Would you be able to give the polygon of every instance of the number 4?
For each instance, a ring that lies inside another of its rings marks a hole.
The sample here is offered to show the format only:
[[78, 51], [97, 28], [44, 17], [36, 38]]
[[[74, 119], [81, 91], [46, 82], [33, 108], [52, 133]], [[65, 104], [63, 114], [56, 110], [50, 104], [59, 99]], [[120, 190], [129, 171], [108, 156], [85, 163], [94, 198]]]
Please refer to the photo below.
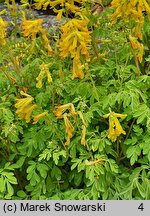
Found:
[[143, 211], [144, 210], [143, 203], [141, 203], [138, 208], [139, 210]]

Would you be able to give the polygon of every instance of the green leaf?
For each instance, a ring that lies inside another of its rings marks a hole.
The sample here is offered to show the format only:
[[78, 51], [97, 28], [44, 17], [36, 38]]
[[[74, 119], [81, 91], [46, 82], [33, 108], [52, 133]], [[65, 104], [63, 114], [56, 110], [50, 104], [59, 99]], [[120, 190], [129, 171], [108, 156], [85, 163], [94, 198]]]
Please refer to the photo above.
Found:
[[11, 196], [14, 194], [14, 190], [10, 183], [7, 181], [6, 183], [7, 187], [7, 191], [10, 197]]
[[57, 165], [59, 161], [59, 157], [61, 156], [66, 157], [66, 151], [64, 150], [60, 150], [62, 151], [54, 152], [53, 155], [53, 159], [56, 165]]
[[82, 181], [83, 173], [81, 171], [80, 173], [76, 173], [74, 177], [74, 182], [76, 186], [79, 186], [80, 185]]
[[80, 171], [85, 170], [85, 164], [86, 163], [82, 162], [78, 164], [78, 169], [77, 167], [78, 171], [78, 172], [82, 172]]
[[23, 199], [27, 197], [26, 193], [22, 190], [20, 190], [16, 193], [18, 194], [16, 195], [22, 199]]
[[145, 195], [145, 191], [143, 187], [138, 181], [137, 179], [135, 182], [135, 184], [137, 187], [139, 192], [143, 199], [144, 197], [145, 199], [146, 193]]
[[25, 161], [26, 157], [25, 156], [21, 156], [18, 160], [14, 165], [17, 167], [15, 168], [21, 168], [23, 165]]
[[115, 173], [118, 173], [118, 166], [114, 160], [113, 159], [109, 159], [109, 162], [108, 160], [110, 167], [111, 171]]
[[141, 150], [139, 146], [137, 145], [133, 145], [135, 146], [130, 146], [127, 150], [126, 152], [127, 156], [127, 158], [130, 158], [130, 163], [132, 166], [135, 162], [136, 161], [138, 160], [138, 156], [141, 154]]
[[146, 155], [147, 155], [149, 162], [150, 160], [150, 138], [145, 136], [145, 141], [143, 145], [143, 154]]
[[95, 174], [94, 167], [92, 166], [86, 166], [86, 178], [87, 178], [91, 181], [93, 181], [95, 176]]
[[58, 180], [62, 179], [61, 178], [61, 170], [56, 166], [55, 165], [52, 169], [51, 174], [52, 177], [57, 179]]
[[41, 179], [40, 178], [38, 174], [37, 174], [34, 170], [30, 179], [30, 183], [33, 187], [34, 186], [39, 183]]
[[6, 179], [7, 177], [7, 181], [8, 181], [12, 184], [17, 184], [17, 180], [15, 176], [14, 178], [14, 173], [10, 172], [7, 172], [3, 171], [2, 173], [3, 177], [4, 175]]
[[136, 111], [133, 116], [137, 118], [137, 124], [143, 123], [146, 118], [147, 120], [150, 115], [150, 108], [145, 104], [141, 104], [143, 105], [140, 105]]
[[1, 176], [0, 179], [0, 192], [4, 192], [5, 190], [5, 181], [3, 176]]
[[48, 173], [47, 173], [49, 169], [47, 165], [45, 164], [40, 163], [37, 165], [37, 169], [42, 177], [45, 179]]
[[72, 159], [73, 165], [72, 163], [71, 170], [75, 169], [78, 165], [82, 163], [82, 159]]

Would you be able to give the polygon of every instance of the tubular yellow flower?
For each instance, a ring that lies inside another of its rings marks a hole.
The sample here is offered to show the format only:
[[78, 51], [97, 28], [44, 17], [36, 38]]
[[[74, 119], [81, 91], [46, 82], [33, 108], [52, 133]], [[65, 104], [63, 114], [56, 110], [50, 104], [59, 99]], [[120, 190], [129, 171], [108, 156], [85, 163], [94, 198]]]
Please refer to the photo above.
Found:
[[30, 2], [27, 0], [20, 0], [21, 5], [21, 9], [22, 8], [30, 7]]
[[8, 23], [5, 21], [0, 17], [0, 45], [2, 46], [6, 45], [5, 36], [6, 38], [6, 30]]
[[16, 98], [17, 102], [15, 105], [16, 108], [25, 107], [29, 105], [33, 100], [33, 98], [32, 97], [28, 97], [26, 98], [17, 99]]
[[36, 38], [37, 33], [41, 30], [41, 25], [43, 21], [43, 19], [31, 20], [26, 20], [26, 19], [22, 21], [21, 25], [20, 26], [22, 30], [23, 28], [23, 34], [24, 36], [29, 38], [30, 37], [33, 39], [31, 40], [35, 40]]
[[83, 115], [81, 111], [79, 111], [77, 112], [79, 116], [82, 121], [83, 125], [85, 125], [86, 128], [87, 126], [84, 119]]
[[131, 48], [135, 54], [135, 56], [139, 62], [142, 62], [143, 56], [143, 52], [144, 48], [142, 44], [137, 40], [137, 38], [130, 35], [129, 34], [129, 39], [131, 46]]
[[142, 12], [145, 11], [146, 11], [149, 16], [150, 12], [150, 7], [147, 2], [146, 0], [131, 0], [133, 1], [125, 0], [114, 0], [111, 2], [111, 6], [115, 9], [115, 11], [112, 16], [112, 19], [114, 23], [115, 23], [119, 16], [120, 17], [125, 21], [128, 22], [130, 18], [131, 20], [133, 16], [134, 20], [135, 18], [135, 22], [140, 22], [142, 18], [143, 21], [143, 16]]
[[33, 123], [31, 124], [36, 124], [40, 119], [48, 115], [48, 112], [46, 111], [38, 115], [34, 116], [32, 116], [33, 120]]
[[67, 103], [69, 104], [65, 104], [60, 106], [55, 107], [58, 109], [55, 111], [54, 112], [55, 116], [59, 118], [63, 118], [63, 114], [64, 114], [66, 110], [70, 110], [73, 117], [74, 116], [76, 115], [75, 109], [72, 103]]
[[67, 140], [65, 144], [65, 145], [69, 145], [70, 143], [70, 139], [72, 138], [73, 134], [72, 134], [74, 130], [74, 128], [70, 121], [69, 120], [67, 116], [67, 114], [66, 112], [63, 116], [65, 124], [67, 136]]
[[57, 16], [58, 21], [60, 21], [63, 13], [75, 13], [79, 11], [80, 9], [80, 7], [75, 5], [75, 3], [80, 3], [80, 4], [84, 1], [82, 0], [34, 0], [35, 3], [33, 4], [37, 10], [44, 9], [42, 10], [46, 10], [48, 6], [52, 6], [51, 7], [55, 13], [58, 13]]
[[85, 146], [86, 143], [85, 138], [86, 130], [86, 126], [84, 125], [82, 125], [82, 133], [81, 140], [81, 144]]
[[33, 100], [33, 97], [27, 94], [22, 91], [21, 90], [20, 94], [26, 96], [26, 98], [21, 98], [17, 99], [19, 98], [15, 99], [17, 100], [17, 103], [15, 105], [16, 108], [24, 107], [29, 105]]
[[27, 123], [30, 122], [31, 116], [31, 114], [33, 110], [34, 109], [38, 106], [35, 104], [32, 105], [27, 106], [23, 107], [19, 108], [21, 109], [18, 108], [16, 112], [17, 116], [18, 114], [19, 119], [25, 119], [25, 120]]
[[131, 0], [133, 1], [125, 0], [113, 0], [111, 4], [112, 6], [115, 10], [113, 14], [112, 15], [112, 22], [115, 23], [119, 17], [121, 19], [126, 23], [127, 22], [131, 22], [133, 27], [132, 28], [131, 30], [132, 36], [130, 34], [129, 37], [132, 52], [135, 53], [135, 59], [136, 63], [138, 60], [141, 64], [143, 57], [143, 51], [144, 47], [143, 47], [142, 43], [139, 42], [138, 39], [142, 40], [142, 30], [144, 23], [144, 13], [142, 12], [146, 11], [147, 15], [149, 18], [150, 20], [150, 7], [149, 0]]
[[43, 37], [45, 47], [48, 51], [48, 55], [52, 56], [50, 55], [52, 55], [52, 51], [51, 47], [49, 43], [49, 41], [46, 34], [46, 30], [43, 28], [41, 28], [40, 31], [42, 35], [42, 39]]
[[50, 45], [49, 42], [48, 37], [47, 39], [46, 31], [45, 29], [41, 27], [43, 20], [43, 19], [32, 20], [28, 20], [24, 19], [21, 24], [20, 26], [22, 30], [23, 28], [23, 33], [24, 37], [31, 38], [33, 42], [32, 44], [31, 51], [34, 47], [34, 43], [36, 39], [37, 33], [41, 33], [41, 35], [43, 39], [44, 43], [44, 47], [48, 50], [48, 55], [51, 55], [52, 54], [52, 50]]
[[4, 10], [0, 11], [0, 15], [2, 15], [6, 13], [6, 9], [2, 9]]
[[[17, 14], [17, 8], [15, 0], [5, 0], [5, 4], [7, 4], [7, 6], [13, 16], [16, 16]], [[13, 7], [10, 6], [11, 4], [12, 6]]]
[[72, 72], [73, 70], [72, 75], [72, 80], [77, 77], [78, 78], [83, 79], [84, 77], [83, 69], [84, 67], [81, 63], [79, 59], [76, 60], [74, 57], [73, 62], [73, 67]]
[[25, 119], [27, 123], [30, 122], [31, 117], [30, 117], [33, 110], [34, 109], [38, 106], [36, 104], [32, 104], [32, 103], [34, 99], [33, 97], [27, 94], [22, 91], [20, 92], [21, 94], [22, 95], [27, 97], [25, 98], [16, 99], [17, 101], [15, 105], [16, 109], [17, 107], [16, 114], [18, 115], [19, 119]]
[[23, 113], [25, 113], [24, 119], [25, 119], [27, 123], [30, 122], [31, 118], [31, 115], [32, 111], [38, 106], [35, 104], [32, 105], [28, 107], [25, 107], [23, 111]]
[[[86, 144], [85, 140], [86, 128], [87, 127], [85, 122], [81, 111], [78, 111], [76, 112], [73, 104], [71, 103], [69, 103], [61, 106], [57, 106], [57, 110], [54, 113], [56, 117], [57, 115], [57, 118], [63, 118], [65, 123], [66, 131], [67, 135], [67, 139], [65, 145], [69, 145], [70, 143], [70, 139], [72, 138], [73, 134], [72, 134], [74, 130], [74, 128], [70, 121], [69, 121], [68, 117], [72, 116], [74, 120], [74, 124], [76, 121], [76, 116], [79, 115], [79, 116], [82, 121], [82, 131], [81, 140], [81, 144], [84, 145]], [[68, 110], [70, 111], [68, 113], [64, 113]]]
[[89, 21], [88, 19], [82, 20], [76, 19], [74, 18], [61, 27], [62, 33], [61, 37], [58, 43], [58, 46], [60, 51], [60, 55], [63, 59], [70, 55], [73, 59], [72, 79], [77, 78], [83, 79], [84, 75], [83, 70], [84, 66], [81, 64], [81, 60], [80, 59], [83, 55], [88, 62], [90, 58], [89, 52], [91, 40], [90, 32], [88, 30], [87, 25]]
[[61, 27], [62, 33], [59, 43], [60, 52], [61, 52], [60, 54], [62, 58], [66, 58], [70, 53], [72, 58], [76, 58], [78, 59], [80, 55], [84, 55], [88, 60], [89, 58], [89, 49], [91, 41], [91, 38], [90, 33], [87, 27], [88, 21], [89, 20], [82, 20], [76, 19], [74, 18]]
[[107, 118], [109, 118], [109, 125], [108, 134], [108, 138], [112, 140], [112, 141], [116, 141], [118, 136], [121, 136], [119, 135], [124, 134], [125, 136], [126, 132], [123, 129], [118, 119], [116, 118], [121, 118], [123, 119], [127, 117], [127, 115], [126, 114], [122, 114], [116, 113], [111, 111], [111, 109], [110, 109], [110, 113], [107, 114], [102, 117]]
[[37, 78], [35, 79], [38, 81], [36, 85], [37, 88], [42, 88], [42, 81], [46, 76], [49, 84], [50, 83], [52, 82], [52, 78], [48, 68], [48, 64], [41, 64], [40, 67], [41, 70]]

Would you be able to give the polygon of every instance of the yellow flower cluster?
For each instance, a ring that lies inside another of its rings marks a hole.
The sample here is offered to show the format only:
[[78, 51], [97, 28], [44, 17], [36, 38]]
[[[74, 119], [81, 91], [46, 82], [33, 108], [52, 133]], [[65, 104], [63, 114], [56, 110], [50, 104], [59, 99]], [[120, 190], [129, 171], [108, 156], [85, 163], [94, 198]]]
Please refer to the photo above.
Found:
[[21, 119], [25, 119], [27, 123], [30, 122], [31, 116], [32, 111], [38, 106], [32, 103], [34, 99], [31, 95], [27, 94], [22, 91], [19, 93], [23, 96], [25, 96], [25, 98], [15, 99], [17, 100], [17, 104], [16, 102], [15, 106], [17, 109], [17, 111], [16, 112], [20, 120]]
[[116, 23], [117, 19], [119, 18], [124, 20], [124, 22], [132, 22], [132, 26], [134, 24], [133, 28], [132, 29], [132, 35], [129, 39], [131, 43], [132, 49], [134, 49], [135, 52], [137, 52], [137, 46], [135, 45], [138, 45], [138, 52], [136, 55], [137, 61], [138, 59], [141, 63], [142, 62], [143, 48], [142, 43], [141, 45], [139, 41], [138, 43], [138, 39], [141, 39], [142, 41], [142, 30], [144, 23], [144, 16], [143, 12], [146, 11], [147, 15], [149, 18], [150, 20], [150, 1], [148, 0], [130, 0], [132, 1], [126, 0], [113, 0], [111, 4], [115, 11], [112, 15], [112, 19], [113, 23]]
[[73, 71], [72, 78], [73, 80], [76, 76], [77, 77], [81, 79], [84, 77], [83, 69], [84, 67], [81, 63], [80, 57], [84, 55], [87, 61], [90, 59], [89, 52], [90, 45], [91, 41], [91, 38], [90, 33], [87, 27], [87, 25], [89, 21], [88, 19], [82, 20], [81, 20], [74, 18], [61, 27], [62, 33], [59, 43], [60, 55], [62, 58], [66, 58], [70, 54], [73, 59]]
[[47, 77], [48, 83], [51, 83], [52, 82], [52, 78], [50, 72], [49, 71], [48, 64], [41, 64], [40, 67], [40, 72], [37, 78], [36, 77], [37, 82], [36, 87], [38, 88], [42, 88], [42, 82], [45, 77]]
[[[20, 66], [22, 58], [26, 56], [28, 53], [28, 49], [27, 45], [28, 47], [27, 43], [23, 42], [19, 42], [21, 43], [17, 43], [13, 45], [11, 50], [12, 50], [14, 58], [14, 60], [18, 66], [19, 64]], [[12, 65], [11, 61], [9, 64]]]
[[[73, 136], [73, 133], [74, 129], [73, 125], [70, 121], [68, 117], [72, 116], [74, 120], [75, 123], [76, 120], [76, 116], [79, 115], [79, 116], [82, 121], [82, 129], [81, 144], [84, 145], [86, 144], [85, 139], [86, 127], [87, 127], [85, 122], [81, 111], [78, 111], [76, 112], [73, 104], [71, 103], [70, 103], [63, 105], [55, 107], [57, 108], [55, 112], [54, 113], [56, 117], [60, 119], [63, 118], [64, 120], [67, 136], [67, 141], [66, 139], [65, 145], [69, 145], [70, 144], [70, 140]], [[67, 114], [66, 111], [69, 110], [69, 111]]]
[[2, 46], [6, 45], [6, 40], [5, 39], [6, 35], [6, 31], [7, 25], [8, 25], [6, 21], [4, 21], [0, 16], [0, 45]]
[[[5, 4], [7, 4], [7, 6], [13, 16], [16, 16], [17, 14], [17, 8], [15, 0], [5, 0]], [[11, 4], [12, 6], [13, 7], [10, 6]]]
[[131, 46], [131, 48], [135, 54], [135, 58], [140, 62], [142, 62], [143, 54], [143, 48], [144, 50], [143, 44], [138, 41], [137, 38], [130, 35], [129, 34], [129, 39]]
[[[34, 98], [32, 96], [22, 91], [20, 91], [20, 93], [23, 97], [24, 96], [26, 97], [22, 98], [17, 99], [19, 98], [16, 99], [17, 101], [15, 105], [15, 106], [17, 109], [17, 111], [16, 112], [19, 118], [19, 119], [23, 120], [24, 118], [26, 122], [29, 123], [31, 119], [31, 115], [34, 109], [38, 107], [37, 106], [34, 102], [33, 104]], [[33, 120], [33, 124], [35, 124], [43, 117], [49, 114], [46, 112], [44, 112], [38, 115], [34, 116], [32, 116], [32, 117], [34, 121]]]
[[[80, 9], [80, 7], [76, 6], [75, 3], [80, 3], [80, 4], [84, 1], [82, 0], [34, 0], [34, 5], [37, 10], [44, 9], [42, 10], [46, 10], [48, 6], [52, 6], [51, 7], [56, 14], [57, 12], [57, 19], [60, 21], [62, 17], [63, 12], [64, 14], [69, 13], [75, 13], [79, 11]], [[57, 8], [61, 7], [60, 8], [60, 9]]]
[[46, 30], [45, 29], [41, 27], [43, 20], [43, 19], [32, 20], [28, 20], [24, 19], [21, 24], [20, 26], [22, 30], [23, 28], [23, 33], [24, 37], [28, 37], [29, 38], [30, 36], [33, 42], [33, 44], [34, 44], [37, 34], [38, 33], [40, 32], [42, 37], [44, 41], [44, 45], [45, 47], [48, 51], [48, 55], [51, 55], [52, 54], [52, 50], [50, 46], [49, 41], [46, 34]]
[[[146, 11], [148, 15], [149, 19], [150, 17], [150, 6], [147, 0], [114, 0], [111, 2], [111, 6], [116, 9], [112, 16], [112, 21], [115, 23], [119, 17], [120, 18], [122, 19], [126, 22], [130, 22], [128, 21], [132, 20], [138, 24], [140, 30], [144, 23], [144, 17], [143, 12]], [[140, 23], [141, 25], [141, 26], [139, 25]]]
[[127, 114], [122, 114], [116, 113], [111, 111], [111, 108], [110, 111], [110, 112], [102, 117], [107, 118], [109, 118], [109, 125], [108, 134], [108, 138], [112, 140], [112, 141], [116, 141], [118, 136], [121, 136], [119, 135], [124, 134], [125, 136], [126, 132], [123, 129], [118, 119], [118, 118], [122, 118], [123, 119], [127, 117]]

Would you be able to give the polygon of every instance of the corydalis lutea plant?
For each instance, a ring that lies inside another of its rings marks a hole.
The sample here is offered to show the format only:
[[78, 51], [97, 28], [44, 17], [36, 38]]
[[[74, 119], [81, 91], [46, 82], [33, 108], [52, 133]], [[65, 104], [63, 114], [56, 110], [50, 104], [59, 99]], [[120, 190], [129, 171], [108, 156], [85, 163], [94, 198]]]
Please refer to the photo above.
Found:
[[[108, 21], [102, 15], [100, 23], [93, 27], [102, 34], [105, 38], [109, 38], [117, 33], [116, 44], [112, 43], [109, 58], [105, 61], [98, 59], [94, 62], [90, 59], [85, 79], [78, 79], [70, 80], [67, 74], [71, 59], [68, 54], [61, 66], [63, 70], [63, 75], [59, 77], [60, 66], [58, 61], [60, 61], [60, 53], [56, 56], [48, 56], [46, 48], [43, 51], [43, 40], [40, 33], [37, 33], [39, 37], [35, 39], [35, 48], [31, 59], [27, 58], [30, 54], [30, 49], [28, 47], [32, 42], [32, 36], [27, 39], [22, 36], [15, 39], [18, 41], [12, 41], [9, 37], [6, 39], [8, 47], [1, 47], [5, 52], [0, 52], [1, 62], [7, 63], [10, 59], [8, 50], [14, 46], [12, 53], [14, 58], [23, 51], [25, 55], [20, 63], [20, 69], [19, 73], [27, 79], [28, 85], [16, 76], [16, 69], [12, 65], [7, 69], [8, 75], [13, 75], [17, 80], [13, 86], [5, 76], [0, 72], [0, 92], [2, 96], [0, 103], [0, 129], [3, 131], [0, 133], [1, 157], [2, 159], [0, 163], [1, 167], [0, 179], [1, 183], [0, 194], [0, 199], [87, 199], [150, 199], [149, 186], [149, 161], [150, 157], [149, 150], [150, 135], [149, 128], [149, 87], [150, 81], [149, 76], [143, 75], [136, 79], [134, 62], [130, 59], [129, 47], [123, 38], [118, 23], [113, 25], [110, 32]], [[18, 104], [19, 115], [23, 119], [18, 119], [15, 114], [16, 110], [12, 104]], [[37, 104], [31, 113], [29, 122], [25, 122], [29, 120], [27, 109]], [[87, 60], [83, 53], [79, 55], [82, 63]], [[126, 43], [127, 53], [121, 43], [122, 38]], [[18, 93], [21, 89], [29, 96], [21, 95]], [[52, 75], [53, 81], [49, 83], [50, 79], [48, 74]], [[77, 19], [82, 20], [81, 16], [75, 15]], [[111, 108], [110, 112], [104, 116], [107, 112], [109, 106]], [[125, 114], [120, 113], [127, 113], [128, 118], [124, 120]], [[91, 75], [91, 83], [87, 75]], [[27, 43], [27, 46], [21, 43], [24, 41]], [[127, 32], [131, 31], [128, 25], [128, 27]], [[12, 167], [8, 166], [8, 160]], [[104, 46], [104, 48], [110, 48], [109, 43], [108, 47]], [[29, 50], [27, 54], [24, 49]], [[19, 47], [18, 42], [21, 42]], [[15, 101], [16, 96], [18, 100]]]

